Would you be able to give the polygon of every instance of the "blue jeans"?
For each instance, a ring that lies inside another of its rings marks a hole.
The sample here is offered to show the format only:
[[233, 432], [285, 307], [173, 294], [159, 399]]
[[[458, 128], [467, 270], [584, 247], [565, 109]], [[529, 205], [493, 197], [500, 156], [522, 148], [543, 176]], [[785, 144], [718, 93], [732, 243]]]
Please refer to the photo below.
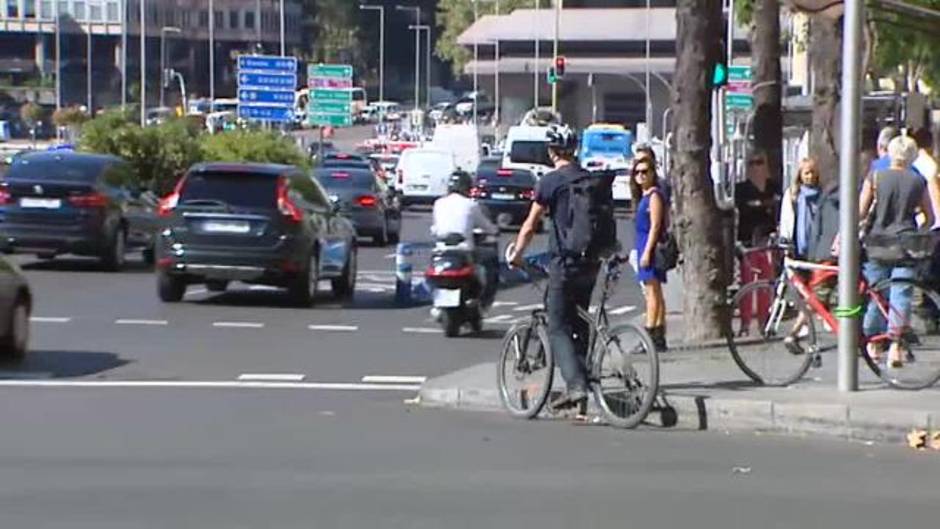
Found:
[[[912, 288], [903, 286], [892, 286], [889, 293], [888, 328], [885, 328], [886, 323], [884, 315], [876, 303], [869, 303], [863, 321], [863, 331], [866, 336], [871, 336], [887, 332], [893, 337], [899, 336], [909, 324], [912, 301]], [[873, 287], [879, 282], [889, 278], [896, 279], [914, 279], [915, 271], [912, 267], [895, 266], [872, 261], [867, 261], [863, 267], [863, 273], [870, 286]]]

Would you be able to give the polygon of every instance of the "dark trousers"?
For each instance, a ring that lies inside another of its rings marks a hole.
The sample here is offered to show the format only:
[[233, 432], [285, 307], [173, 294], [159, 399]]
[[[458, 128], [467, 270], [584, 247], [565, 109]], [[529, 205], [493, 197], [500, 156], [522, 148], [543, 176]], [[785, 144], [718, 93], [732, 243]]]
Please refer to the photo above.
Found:
[[589, 324], [578, 316], [577, 307], [588, 309], [598, 270], [596, 264], [573, 270], [563, 270], [557, 267], [551, 267], [547, 303], [549, 340], [553, 355], [569, 391], [577, 389], [587, 390], [587, 378], [585, 364], [589, 335]]

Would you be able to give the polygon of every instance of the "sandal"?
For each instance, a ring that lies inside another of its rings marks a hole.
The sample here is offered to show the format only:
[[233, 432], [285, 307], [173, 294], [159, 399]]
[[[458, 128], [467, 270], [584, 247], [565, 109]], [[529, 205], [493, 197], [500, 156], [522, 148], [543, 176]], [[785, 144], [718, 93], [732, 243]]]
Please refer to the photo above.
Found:
[[876, 364], [881, 364], [884, 359], [884, 352], [878, 344], [873, 343], [869, 343], [866, 347], [867, 354], [872, 361]]

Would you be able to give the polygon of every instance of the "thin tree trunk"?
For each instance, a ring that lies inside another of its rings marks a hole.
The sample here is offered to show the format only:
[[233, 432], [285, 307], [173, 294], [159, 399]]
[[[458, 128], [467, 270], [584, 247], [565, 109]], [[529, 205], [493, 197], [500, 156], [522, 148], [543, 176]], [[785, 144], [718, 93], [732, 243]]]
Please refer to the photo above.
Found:
[[781, 52], [780, 5], [779, 0], [754, 0], [753, 25], [751, 33], [752, 61], [752, 84], [758, 87], [753, 93], [755, 115], [752, 128], [754, 132], [755, 146], [766, 153], [772, 178], [779, 183], [782, 179], [783, 156], [782, 151], [783, 136], [782, 97], [782, 76], [780, 62]]
[[833, 19], [823, 15], [813, 15], [810, 20], [810, 61], [813, 78], [813, 108], [810, 135], [810, 155], [816, 159], [822, 180], [826, 184], [838, 180], [838, 141], [834, 133], [839, 127], [837, 111], [841, 97], [841, 57], [842, 41], [841, 18]]
[[682, 268], [684, 291], [683, 318], [686, 324], [685, 338], [691, 342], [718, 338], [724, 335], [729, 323], [725, 299], [730, 276], [726, 254], [730, 249], [724, 237], [723, 215], [716, 204], [709, 172], [711, 139], [710, 135], [711, 107], [710, 77], [720, 51], [717, 40], [722, 33], [721, 0], [677, 0], [677, 60], [672, 105], [674, 116], [673, 134], [675, 139], [672, 171], [676, 182], [675, 224], [684, 261]]

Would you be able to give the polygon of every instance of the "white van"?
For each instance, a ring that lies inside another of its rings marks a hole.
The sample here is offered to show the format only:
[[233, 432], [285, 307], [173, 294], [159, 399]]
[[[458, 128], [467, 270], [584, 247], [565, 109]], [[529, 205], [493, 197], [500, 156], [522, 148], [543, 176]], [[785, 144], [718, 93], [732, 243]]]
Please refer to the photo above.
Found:
[[456, 168], [453, 154], [447, 151], [433, 148], [414, 148], [403, 151], [396, 169], [396, 190], [400, 192], [403, 205], [418, 203], [431, 203], [439, 197], [446, 195], [450, 176]]
[[554, 169], [548, 157], [547, 136], [548, 127], [540, 126], [519, 125], [510, 128], [507, 134], [503, 153], [502, 168], [507, 169], [517, 169], [531, 171], [539, 180], [544, 173]]
[[475, 172], [480, 160], [480, 144], [477, 127], [466, 124], [441, 124], [436, 127], [431, 143], [430, 148], [449, 152], [453, 154], [455, 166], [469, 173]]

